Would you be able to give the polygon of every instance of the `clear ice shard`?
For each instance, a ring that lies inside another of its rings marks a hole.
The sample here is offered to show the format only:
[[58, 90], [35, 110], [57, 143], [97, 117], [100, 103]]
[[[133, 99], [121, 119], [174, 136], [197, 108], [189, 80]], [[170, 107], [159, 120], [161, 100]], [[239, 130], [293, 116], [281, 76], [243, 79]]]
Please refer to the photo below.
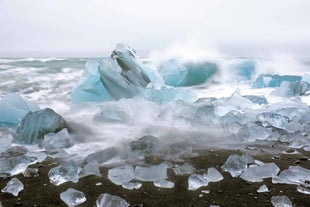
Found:
[[148, 167], [138, 166], [135, 167], [135, 175], [137, 180], [144, 181], [152, 181], [163, 180], [167, 179], [167, 168], [170, 166], [166, 163], [164, 162], [158, 165]]
[[44, 139], [42, 143], [42, 147], [46, 148], [44, 149], [62, 148], [67, 148], [73, 145], [74, 143], [73, 138], [69, 133], [66, 127], [60, 131], [56, 133], [51, 133], [44, 135]]
[[71, 182], [76, 183], [78, 182], [79, 178], [78, 174], [79, 174], [80, 169], [78, 165], [75, 163], [71, 161], [69, 162], [60, 164], [60, 165], [51, 169], [50, 170], [48, 174], [49, 179], [51, 183], [57, 186], [62, 184], [63, 183], [71, 181]]
[[77, 190], [72, 188], [68, 188], [68, 189], [60, 194], [60, 197], [63, 202], [65, 202], [67, 206], [72, 207], [76, 206], [85, 202], [86, 200], [86, 198], [83, 192]]
[[110, 160], [116, 156], [117, 152], [116, 148], [112, 147], [108, 147], [110, 148], [107, 148], [98, 152], [93, 153], [88, 155], [85, 159], [86, 164], [87, 163], [94, 162], [103, 163], [109, 160]]
[[44, 139], [44, 135], [57, 132], [67, 127], [67, 125], [63, 117], [62, 117], [51, 109], [50, 108], [46, 108], [46, 109], [33, 112], [28, 112], [25, 117], [21, 121], [16, 129], [16, 138], [20, 143], [29, 144], [34, 144]]
[[38, 159], [34, 157], [30, 157], [25, 155], [11, 155], [7, 154], [7, 156], [1, 157], [0, 160], [0, 177], [5, 177], [3, 176], [9, 175], [11, 176], [16, 175], [25, 171], [29, 165], [36, 163], [38, 160]]
[[11, 194], [15, 196], [18, 196], [19, 192], [23, 190], [24, 189], [24, 185], [23, 184], [20, 180], [16, 178], [12, 178], [7, 184], [1, 191], [2, 192], [10, 193]]
[[299, 186], [297, 186], [297, 191], [303, 194], [310, 195], [310, 186], [306, 187], [301, 185]]
[[209, 182], [217, 182], [223, 179], [223, 177], [215, 168], [211, 167], [212, 168], [208, 168], [206, 177]]
[[293, 205], [289, 198], [286, 196], [273, 196], [272, 195], [271, 202], [273, 206], [274, 207], [293, 207]]
[[240, 176], [240, 178], [250, 182], [262, 182], [264, 178], [270, 178], [275, 176], [279, 173], [280, 169], [275, 163], [268, 163], [260, 166], [250, 167], [245, 170]]
[[22, 98], [22, 97], [15, 93], [6, 93], [0, 101], [0, 127], [12, 127], [16, 126], [29, 111], [34, 111], [39, 110], [39, 107], [35, 104]]
[[269, 192], [269, 190], [267, 186], [265, 185], [261, 185], [263, 186], [260, 186], [257, 190], [258, 193]]
[[78, 83], [76, 84], [72, 90], [71, 95], [71, 99], [73, 103], [93, 102], [108, 101], [114, 100], [110, 94], [108, 92], [102, 83], [98, 69], [101, 63], [101, 61], [96, 59], [91, 60], [87, 61], [86, 65], [86, 69], [82, 77]]
[[163, 188], [172, 188], [174, 187], [174, 183], [170, 181], [166, 180], [156, 180], [158, 181], [154, 181], [153, 183], [156, 187]]
[[188, 190], [195, 190], [201, 187], [206, 186], [208, 185], [209, 181], [206, 176], [205, 176], [198, 174], [193, 174], [189, 176], [188, 181]]
[[288, 117], [284, 116], [281, 115], [276, 113], [270, 112], [263, 112], [265, 113], [258, 114], [256, 117], [257, 121], [260, 122], [263, 127], [271, 127], [271, 126], [276, 128], [283, 129], [288, 125], [289, 121], [290, 121]]
[[275, 87], [279, 87], [283, 81], [292, 82], [296, 82], [301, 81], [301, 76], [297, 76], [283, 75], [285, 76], [266, 74], [261, 74], [255, 81], [252, 85], [252, 88], [258, 88]]
[[128, 207], [129, 205], [129, 203], [125, 200], [117, 196], [116, 196], [109, 194], [100, 194], [96, 201], [96, 207]]
[[83, 167], [80, 173], [79, 174], [79, 178], [85, 177], [91, 175], [99, 176], [100, 177], [102, 176], [100, 172], [99, 164], [96, 162], [90, 162], [83, 166]]
[[192, 165], [186, 162], [187, 163], [182, 164], [184, 165], [178, 166], [180, 165], [175, 165], [175, 168], [174, 166], [173, 170], [176, 175], [185, 175], [194, 173], [196, 170]]
[[133, 166], [129, 165], [127, 165], [123, 166], [114, 168], [108, 170], [108, 178], [109, 180], [117, 185], [121, 185], [129, 182], [135, 178], [135, 174]]
[[303, 184], [307, 181], [310, 181], [310, 170], [307, 169], [299, 166], [289, 166], [289, 168], [285, 170], [282, 171], [278, 176], [273, 178], [272, 181], [274, 183], [280, 183], [291, 184], [296, 185]]
[[280, 87], [275, 90], [272, 94], [283, 97], [291, 97], [296, 96], [303, 95], [310, 89], [309, 85], [310, 87], [309, 83], [301, 81], [299, 82], [291, 82], [283, 81], [280, 86]]
[[248, 165], [254, 163], [254, 159], [250, 156], [246, 154], [241, 155], [233, 154], [235, 155], [230, 155], [226, 161], [221, 167], [223, 170], [230, 173], [232, 177], [236, 177], [238, 176], [244, 171], [248, 168]]

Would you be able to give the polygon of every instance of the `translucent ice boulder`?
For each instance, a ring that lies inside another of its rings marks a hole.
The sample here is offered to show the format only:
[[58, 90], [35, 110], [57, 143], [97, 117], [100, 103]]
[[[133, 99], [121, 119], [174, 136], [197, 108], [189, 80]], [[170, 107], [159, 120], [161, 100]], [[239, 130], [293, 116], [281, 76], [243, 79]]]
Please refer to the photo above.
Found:
[[275, 95], [285, 97], [291, 97], [295, 96], [304, 95], [310, 88], [310, 84], [306, 82], [301, 81], [299, 82], [291, 82], [283, 81], [280, 86], [280, 87], [276, 89], [273, 93]]
[[103, 163], [115, 157], [117, 153], [117, 152], [116, 148], [112, 147], [105, 149], [88, 155], [84, 160], [87, 164], [88, 163], [94, 162]]
[[237, 58], [226, 61], [222, 66], [223, 68], [223, 71], [225, 71], [225, 75], [229, 74], [229, 78], [233, 78], [236, 80], [251, 80], [254, 75], [259, 64], [259, 61], [254, 59], [240, 58]]
[[45, 149], [62, 148], [66, 148], [72, 146], [74, 142], [73, 139], [73, 138], [69, 133], [66, 127], [60, 131], [56, 133], [51, 133], [44, 135], [44, 139], [42, 143], [42, 145]]
[[115, 168], [109, 169], [108, 174], [108, 179], [110, 180], [117, 185], [121, 185], [125, 183], [128, 183], [135, 178], [135, 174], [133, 166], [127, 165], [125, 166], [123, 166]]
[[193, 62], [189, 62], [182, 64], [178, 61], [178, 60], [172, 59], [165, 63], [160, 70], [160, 72], [163, 77], [166, 84], [172, 86], [190, 86], [197, 85], [201, 84], [205, 82], [215, 74], [218, 70], [217, 65], [213, 63], [207, 62], [199, 62], [195, 63]]
[[86, 198], [83, 192], [76, 190], [72, 188], [68, 188], [68, 189], [60, 194], [60, 196], [61, 200], [65, 202], [67, 206], [72, 207], [76, 206], [85, 202], [86, 200]]
[[241, 155], [233, 154], [235, 155], [230, 155], [226, 161], [221, 167], [223, 170], [230, 173], [232, 177], [236, 177], [238, 176], [244, 171], [248, 168], [248, 165], [254, 163], [254, 161], [252, 157], [246, 154]]
[[211, 167], [212, 168], [208, 168], [206, 178], [207, 178], [209, 182], [217, 182], [223, 179], [223, 177], [215, 168]]
[[206, 176], [205, 176], [198, 174], [193, 174], [189, 176], [188, 181], [188, 190], [195, 190], [201, 187], [206, 186], [208, 185], [209, 181]]
[[275, 87], [279, 87], [283, 81], [292, 82], [296, 82], [301, 81], [302, 77], [301, 76], [297, 76], [283, 75], [285, 76], [266, 74], [261, 74], [255, 81], [252, 85], [252, 88], [258, 88]]
[[289, 166], [289, 168], [283, 171], [276, 177], [272, 179], [272, 182], [275, 183], [282, 183], [300, 185], [298, 184], [303, 184], [307, 181], [310, 181], [310, 170], [299, 166]]
[[286, 196], [273, 196], [272, 195], [271, 202], [273, 206], [274, 207], [293, 207], [293, 205], [289, 198]]
[[129, 203], [125, 200], [117, 196], [116, 196], [109, 194], [100, 194], [96, 201], [96, 207], [128, 207], [129, 205]]
[[71, 95], [71, 99], [73, 103], [92, 102], [109, 101], [114, 100], [108, 92], [102, 83], [98, 69], [101, 63], [101, 61], [96, 59], [92, 60], [89, 60], [86, 64], [86, 70], [83, 75], [79, 82], [76, 84], [72, 90]]
[[136, 166], [135, 171], [136, 179], [142, 181], [152, 181], [163, 180], [167, 179], [167, 170], [169, 166], [167, 163], [164, 162], [158, 165], [147, 167], [140, 166]]
[[289, 122], [290, 121], [288, 117], [284, 116], [281, 115], [276, 113], [270, 112], [267, 112], [259, 114], [256, 117], [257, 121], [260, 122], [263, 127], [273, 127], [281, 129], [285, 129]]
[[79, 178], [78, 174], [79, 174], [80, 169], [79, 167], [76, 163], [72, 162], [66, 162], [68, 163], [63, 163], [58, 166], [51, 169], [50, 170], [48, 174], [49, 179], [51, 183], [57, 186], [62, 184], [63, 183], [71, 181], [71, 182], [76, 183], [78, 182]]
[[59, 131], [67, 127], [66, 123], [63, 117], [62, 117], [51, 109], [50, 108], [46, 108], [46, 109], [33, 112], [28, 112], [24, 118], [22, 120], [18, 126], [16, 130], [16, 138], [20, 143], [31, 144], [37, 143], [43, 140], [45, 135], [49, 133], [54, 133]]
[[181, 165], [175, 165], [175, 168], [174, 166], [173, 170], [176, 175], [184, 175], [191, 174], [197, 170], [190, 164], [186, 162], [185, 164], [184, 162], [184, 164], [180, 166]]
[[264, 165], [247, 168], [240, 176], [240, 178], [250, 182], [261, 182], [266, 178], [270, 178], [275, 176], [279, 173], [280, 169], [275, 163], [266, 163], [268, 164], [264, 164]]
[[16, 126], [29, 111], [34, 111], [39, 110], [39, 107], [35, 104], [22, 98], [22, 97], [15, 93], [6, 93], [0, 101], [0, 126], [7, 127], [12, 127]]
[[7, 184], [1, 191], [2, 192], [10, 193], [11, 194], [15, 196], [18, 196], [19, 192], [23, 190], [24, 189], [24, 185], [23, 184], [20, 180], [16, 178], [12, 178]]

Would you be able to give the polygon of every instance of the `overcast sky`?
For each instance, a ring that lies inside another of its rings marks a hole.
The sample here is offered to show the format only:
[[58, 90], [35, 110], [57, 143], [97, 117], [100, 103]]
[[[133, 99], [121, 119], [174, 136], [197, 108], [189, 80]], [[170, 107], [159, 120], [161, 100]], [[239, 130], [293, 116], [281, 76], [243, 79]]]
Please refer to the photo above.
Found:
[[162, 50], [177, 45], [186, 45], [195, 44], [202, 48], [211, 46], [227, 54], [240, 54], [263, 53], [270, 51], [289, 51], [299, 54], [310, 53], [310, 0], [191, 0], [187, 1], [173, 0], [158, 0], [154, 1], [140, 0], [115, 0], [111, 1], [99, 0], [0, 0], [0, 56], [100, 56], [114, 47], [117, 42], [124, 42], [141, 51]]

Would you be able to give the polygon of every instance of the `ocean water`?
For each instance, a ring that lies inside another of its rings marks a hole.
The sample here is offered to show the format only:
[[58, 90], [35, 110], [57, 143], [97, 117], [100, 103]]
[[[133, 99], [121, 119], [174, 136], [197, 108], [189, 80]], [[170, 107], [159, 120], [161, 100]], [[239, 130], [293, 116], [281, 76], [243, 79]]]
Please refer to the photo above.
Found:
[[[160, 141], [160, 149], [156, 152], [170, 159], [177, 159], [183, 156], [194, 155], [196, 149], [211, 148], [230, 148], [250, 142], [236, 136], [224, 129], [220, 129], [214, 126], [222, 125], [218, 123], [202, 122], [193, 119], [194, 110], [191, 105], [178, 101], [159, 104], [140, 98], [123, 99], [111, 102], [74, 104], [71, 100], [71, 90], [81, 77], [85, 69], [86, 58], [1, 58], [0, 63], [0, 98], [7, 93], [17, 93], [27, 100], [37, 103], [41, 109], [49, 107], [64, 117], [72, 128], [74, 133], [75, 143], [72, 147], [65, 149], [68, 159], [81, 160], [89, 154], [110, 147], [116, 147], [120, 153], [120, 157], [114, 158], [116, 162], [125, 158], [130, 158], [128, 151], [129, 143], [146, 135], [152, 135], [158, 137]], [[231, 72], [227, 66], [228, 59], [213, 60], [220, 67], [216, 75], [205, 83], [197, 86], [189, 86], [185, 88], [196, 93], [200, 100], [207, 98], [217, 98], [221, 104], [236, 91], [242, 95], [256, 95], [265, 96], [269, 103], [267, 107], [253, 104], [249, 110], [260, 110], [280, 104], [297, 105], [309, 105], [310, 100], [308, 95], [293, 97], [282, 97], [271, 95], [275, 88], [252, 89], [251, 85], [258, 75], [264, 73], [286, 75], [304, 75], [310, 72], [310, 63], [305, 61], [286, 60], [286, 63], [277, 60], [261, 60], [252, 78], [248, 80], [241, 80]], [[112, 121], [102, 120], [100, 113], [107, 114], [111, 111], [117, 111], [117, 118]], [[223, 116], [231, 109], [226, 104], [215, 109], [218, 115]]]

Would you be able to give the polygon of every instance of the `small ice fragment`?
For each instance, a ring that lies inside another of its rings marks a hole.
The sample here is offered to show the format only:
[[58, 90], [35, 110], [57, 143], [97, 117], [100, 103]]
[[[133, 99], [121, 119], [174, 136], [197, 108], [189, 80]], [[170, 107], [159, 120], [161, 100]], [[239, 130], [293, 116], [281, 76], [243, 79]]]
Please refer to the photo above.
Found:
[[206, 186], [207, 186], [209, 182], [205, 176], [197, 174], [193, 174], [189, 176], [188, 183], [188, 190], [195, 190], [201, 187]]
[[279, 173], [280, 169], [275, 163], [268, 163], [260, 166], [252, 167], [251, 167], [244, 171], [240, 176], [240, 178], [250, 182], [263, 182], [261, 181], [265, 178], [268, 178], [276, 176]]
[[136, 189], [140, 189], [138, 188], [142, 187], [142, 184], [137, 182], [130, 182], [128, 183], [123, 183], [122, 186], [123, 188], [131, 190]]
[[260, 186], [257, 190], [258, 193], [269, 192], [269, 190], [267, 186], [265, 185], [261, 185], [263, 186]]
[[93, 175], [98, 176], [100, 177], [101, 175], [99, 167], [99, 164], [96, 162], [91, 162], [93, 163], [88, 163], [84, 166], [79, 174], [79, 176], [80, 178], [85, 177], [89, 175]]
[[208, 168], [207, 175], [206, 177], [209, 182], [217, 182], [223, 179], [223, 177], [215, 168], [211, 167], [212, 168]]
[[167, 163], [164, 162], [158, 165], [148, 167], [136, 166], [135, 171], [136, 179], [142, 181], [153, 181], [153, 182], [157, 180], [166, 179], [167, 177], [167, 168], [169, 167]]
[[117, 196], [112, 195], [108, 194], [100, 194], [96, 201], [96, 207], [128, 207], [129, 205], [129, 203], [123, 199]]
[[109, 169], [108, 174], [108, 179], [112, 182], [117, 185], [122, 185], [123, 183], [127, 183], [134, 179], [135, 178], [135, 174], [133, 166], [127, 165], [125, 166], [118, 167], [111, 169]]
[[156, 187], [163, 188], [173, 188], [175, 184], [173, 182], [166, 180], [158, 180], [153, 182]]
[[24, 177], [38, 177], [39, 175], [38, 171], [40, 170], [37, 168], [28, 168], [23, 172], [22, 173]]
[[241, 155], [233, 154], [235, 155], [230, 155], [226, 161], [221, 167], [223, 170], [230, 173], [232, 177], [236, 177], [240, 175], [242, 172], [248, 168], [248, 165], [254, 163], [254, 159], [250, 156], [246, 154]]
[[259, 114], [256, 117], [257, 121], [261, 123], [263, 127], [271, 127], [269, 126], [275, 127], [281, 129], [285, 129], [285, 128], [289, 123], [289, 118], [285, 116], [271, 112], [267, 112]]
[[273, 207], [291, 207], [293, 206], [291, 201], [290, 200], [287, 196], [272, 196], [271, 201], [271, 202], [273, 205]]
[[45, 149], [61, 148], [65, 148], [69, 147], [73, 145], [73, 140], [66, 127], [60, 131], [56, 133], [51, 133], [44, 135], [44, 139], [42, 145]]
[[176, 175], [185, 175], [194, 173], [196, 170], [193, 166], [186, 162], [187, 163], [182, 164], [184, 165], [178, 166], [180, 165], [175, 165], [175, 168], [174, 166], [173, 170]]
[[18, 196], [19, 192], [23, 190], [24, 189], [24, 185], [23, 184], [20, 180], [16, 178], [12, 178], [7, 184], [1, 191], [2, 192], [10, 193], [15, 196]]
[[210, 192], [210, 190], [202, 190], [201, 192], [205, 194], [209, 194]]
[[50, 182], [55, 185], [57, 186], [63, 183], [70, 181], [76, 183], [78, 182], [79, 178], [78, 174], [79, 174], [80, 169], [77, 164], [71, 161], [67, 163], [63, 163], [58, 166], [51, 169], [50, 170], [48, 174]]
[[297, 186], [297, 191], [301, 193], [310, 195], [310, 188], [307, 188], [303, 186]]
[[61, 193], [60, 196], [61, 200], [65, 202], [69, 207], [73, 207], [85, 202], [86, 200], [86, 198], [83, 192], [76, 190], [72, 188], [68, 188], [66, 191]]

